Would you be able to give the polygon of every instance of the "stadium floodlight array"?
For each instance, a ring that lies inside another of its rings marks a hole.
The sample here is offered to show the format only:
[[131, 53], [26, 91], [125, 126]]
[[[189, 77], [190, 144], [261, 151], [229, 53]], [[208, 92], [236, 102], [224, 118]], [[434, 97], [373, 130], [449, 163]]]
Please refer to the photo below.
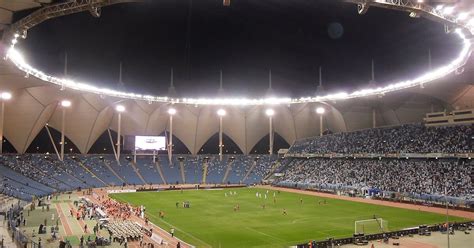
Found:
[[[14, 47], [18, 42], [19, 37], [25, 38], [26, 36], [21, 36], [17, 33], [14, 34], [10, 47], [7, 52], [6, 57], [20, 70], [39, 79], [60, 86], [62, 90], [66, 88], [84, 92], [93, 93], [103, 96], [108, 96], [128, 99], [141, 100], [149, 102], [157, 102], [173, 104], [210, 105], [224, 106], [229, 105], [239, 106], [293, 104], [301, 103], [324, 102], [374, 96], [383, 96], [384, 94], [418, 86], [424, 86], [434, 81], [457, 71], [465, 65], [471, 54], [472, 50], [472, 37], [474, 33], [474, 17], [469, 17], [469, 13], [463, 13], [455, 14], [455, 8], [451, 6], [447, 7], [440, 5], [435, 8], [429, 7], [418, 0], [414, 6], [408, 6], [419, 11], [424, 11], [432, 16], [457, 26], [454, 32], [458, 35], [462, 42], [462, 47], [457, 57], [449, 63], [425, 73], [413, 79], [402, 81], [384, 86], [373, 88], [366, 88], [350, 92], [342, 92], [318, 96], [313, 96], [297, 98], [258, 98], [254, 99], [246, 98], [172, 98], [165, 96], [158, 96], [146, 95], [120, 91], [107, 88], [100, 88], [89, 83], [77, 82], [70, 79], [53, 76], [31, 66], [25, 59], [20, 51]], [[377, 0], [372, 4], [386, 5], [391, 3], [384, 0]]]

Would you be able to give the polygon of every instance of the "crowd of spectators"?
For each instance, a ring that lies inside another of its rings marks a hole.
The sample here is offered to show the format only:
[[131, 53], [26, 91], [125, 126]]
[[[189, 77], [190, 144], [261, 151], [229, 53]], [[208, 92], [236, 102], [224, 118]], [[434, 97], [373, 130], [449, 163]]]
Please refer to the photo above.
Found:
[[307, 184], [314, 184], [321, 188], [346, 187], [360, 189], [369, 188], [392, 192], [423, 194], [444, 195], [446, 188], [448, 195], [455, 197], [474, 198], [474, 190], [472, 178], [472, 173], [473, 167], [469, 160], [448, 160], [424, 159], [334, 159], [321, 158], [300, 159], [295, 158], [288, 164], [284, 173], [284, 177], [279, 180], [283, 182]]
[[[451, 196], [473, 196], [472, 174], [472, 165], [461, 160], [395, 159], [349, 159], [338, 158], [288, 159], [278, 163], [277, 156], [261, 155], [224, 155], [222, 162], [217, 155], [183, 156], [185, 175], [188, 180], [200, 181], [203, 171], [207, 173], [207, 183], [229, 182], [236, 183], [258, 183], [274, 169], [275, 165], [281, 164], [285, 175], [280, 181], [326, 185], [338, 185], [358, 188], [367, 187], [375, 188], [385, 191], [436, 194], [443, 194], [446, 185]], [[288, 154], [325, 153], [340, 153], [344, 154], [363, 153], [460, 153], [471, 152], [471, 140], [474, 128], [470, 125], [460, 125], [440, 127], [426, 127], [420, 124], [409, 124], [395, 127], [370, 129], [353, 132], [333, 134], [296, 141], [290, 149]], [[118, 185], [121, 178], [127, 179], [138, 178], [133, 183], [141, 183], [137, 176], [139, 171], [133, 171], [133, 166], [128, 166], [125, 160], [119, 164], [113, 158], [97, 155], [79, 155], [73, 158], [67, 157], [63, 163], [51, 156], [36, 154], [26, 154], [14, 156], [0, 156], [0, 162], [15, 171], [42, 184], [58, 190], [69, 190], [81, 187], [103, 186], [103, 184]], [[158, 177], [157, 167], [150, 162], [149, 167], [137, 168], [155, 173], [151, 178]], [[178, 176], [179, 166], [165, 167], [173, 172], [163, 174]], [[3, 190], [8, 190], [14, 186], [4, 183]], [[176, 164], [180, 162], [174, 157]], [[102, 178], [101, 182], [95, 178]]]
[[368, 129], [359, 131], [333, 134], [317, 137], [299, 140], [291, 147], [289, 152], [293, 154], [298, 153], [344, 153], [348, 154], [355, 153], [456, 153], [468, 152], [472, 151], [471, 144], [471, 138], [474, 133], [472, 125], [462, 125], [435, 127], [427, 127], [421, 124], [407, 124], [394, 127]]
[[67, 174], [61, 167], [55, 166], [47, 159], [42, 158], [41, 155], [35, 154], [26, 154], [22, 156], [1, 156], [0, 159], [3, 165], [8, 167], [17, 172], [38, 182], [48, 186], [52, 188], [64, 190], [74, 188], [59, 178]]

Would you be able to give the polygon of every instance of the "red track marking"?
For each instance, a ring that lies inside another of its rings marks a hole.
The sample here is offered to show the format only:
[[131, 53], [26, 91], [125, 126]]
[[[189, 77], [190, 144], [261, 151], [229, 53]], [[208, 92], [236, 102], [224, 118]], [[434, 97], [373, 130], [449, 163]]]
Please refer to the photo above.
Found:
[[[153, 233], [154, 233], [161, 237], [168, 245], [167, 247], [176, 247], [177, 244], [179, 240], [175, 238], [172, 238], [170, 234], [156, 225], [150, 222], [148, 226], [146, 226], [144, 220], [138, 217], [139, 216], [132, 215], [130, 219], [128, 219], [139, 223], [144, 227], [149, 228], [153, 228]], [[110, 199], [107, 194], [106, 191], [103, 191], [99, 189], [100, 190], [94, 190], [95, 193], [100, 197], [104, 196], [109, 199]], [[145, 235], [144, 238], [144, 242], [149, 243], [151, 242], [160, 247], [160, 244], [158, 244], [149, 237]], [[91, 196], [90, 200], [97, 204], [101, 205], [101, 202], [96, 199], [92, 197]], [[193, 246], [191, 246], [183, 242], [181, 242], [181, 247], [184, 248], [189, 248]], [[137, 247], [139, 242], [135, 243], [135, 242], [131, 244], [129, 242], [129, 246], [134, 245]]]
[[68, 236], [72, 236], [73, 234], [73, 233], [69, 225], [67, 218], [64, 214], [60, 206], [60, 204], [56, 203], [55, 204], [56, 210], [60, 218], [60, 220], [65, 231], [67, 237]]
[[[85, 222], [81, 219], [77, 220], [77, 218], [75, 217], [73, 217], [78, 223], [83, 233], [86, 233], [84, 232], [84, 228]], [[68, 206], [71, 208], [75, 209], [76, 212], [77, 210], [69, 201]]]
[[[358, 202], [376, 205], [380, 205], [401, 208], [421, 211], [442, 214], [446, 214], [446, 209], [444, 208], [432, 207], [403, 203], [384, 201], [381, 200], [365, 199], [353, 197], [342, 196], [326, 193], [322, 193], [318, 192], [301, 190], [297, 189], [284, 188], [269, 186], [258, 186], [262, 188], [283, 191], [287, 192], [298, 193], [308, 195], [318, 196], [328, 198], [345, 200], [349, 201]], [[449, 215], [452, 216], [460, 217], [469, 219], [474, 220], [474, 212], [465, 211], [459, 210], [449, 209]]]

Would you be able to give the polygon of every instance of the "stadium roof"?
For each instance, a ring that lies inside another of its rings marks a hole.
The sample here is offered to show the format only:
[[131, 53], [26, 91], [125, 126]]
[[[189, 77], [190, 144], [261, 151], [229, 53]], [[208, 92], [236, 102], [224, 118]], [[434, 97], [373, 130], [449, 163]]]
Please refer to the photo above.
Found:
[[52, 0], [0, 0], [0, 30], [2, 30], [14, 21], [13, 16], [15, 12], [41, 7], [44, 4], [52, 3], [54, 1]]
[[[66, 126], [66, 135], [79, 149], [82, 153], [86, 153], [103, 132], [110, 128], [116, 131], [117, 123], [115, 105], [119, 103], [125, 106], [126, 110], [122, 118], [122, 134], [127, 135], [157, 135], [167, 129], [169, 104], [123, 99], [69, 90], [63, 90], [58, 86], [47, 84], [33, 77], [28, 77], [6, 61], [0, 60], [0, 89], [12, 91], [13, 97], [6, 105], [5, 126], [5, 136], [20, 154], [25, 151], [36, 136], [46, 124], [58, 130], [61, 126], [61, 108], [58, 103], [64, 99], [72, 100], [72, 107], [67, 111]], [[324, 126], [335, 132], [350, 131], [372, 127], [372, 109], [375, 109], [377, 126], [397, 125], [405, 123], [420, 122], [427, 112], [448, 110], [473, 107], [474, 91], [472, 84], [474, 80], [473, 60], [471, 59], [463, 74], [451, 76], [433, 84], [389, 94], [382, 97], [365, 98], [325, 103], [327, 110], [324, 120]], [[178, 104], [173, 106], [177, 111], [175, 118], [173, 132], [187, 147], [195, 155], [207, 140], [218, 131], [218, 118], [216, 112], [219, 106], [199, 106]], [[255, 144], [268, 133], [268, 122], [265, 111], [269, 106], [235, 106], [225, 107], [227, 114], [224, 118], [224, 131], [239, 147], [245, 153], [249, 153]], [[316, 103], [304, 103], [306, 104], [281, 105], [271, 106], [275, 111], [275, 130], [290, 144], [299, 138], [318, 135], [319, 123], [315, 108], [322, 104]]]
[[[60, 86], [46, 83], [32, 76], [28, 77], [8, 61], [0, 60], [0, 91], [12, 91], [13, 97], [6, 105], [4, 135], [19, 153], [25, 152], [38, 133], [47, 125], [60, 131], [61, 124], [61, 108], [58, 103], [62, 100], [67, 99], [72, 101], [72, 107], [67, 111], [66, 126], [66, 135], [79, 149], [82, 153], [87, 153], [100, 135], [109, 128], [117, 130], [117, 115], [114, 109], [119, 103], [125, 106], [126, 110], [122, 117], [122, 134], [127, 135], [157, 135], [167, 129], [169, 103], [152, 102], [107, 96], [61, 88]], [[427, 112], [450, 110], [460, 108], [472, 108], [474, 96], [474, 61], [472, 57], [459, 75], [453, 72], [450, 76], [423, 87], [415, 87], [377, 97], [370, 97], [320, 103], [307, 103], [271, 106], [275, 110], [275, 131], [291, 144], [297, 139], [317, 135], [319, 131], [319, 118], [315, 111], [316, 107], [324, 105], [327, 110], [324, 119], [324, 126], [335, 132], [350, 131], [372, 127], [372, 114], [375, 109], [377, 126], [399, 125], [405, 123], [420, 122]], [[177, 113], [175, 117], [173, 133], [181, 140], [192, 153], [196, 154], [207, 140], [218, 131], [218, 118], [216, 112], [221, 106], [198, 106], [191, 104], [176, 104]], [[224, 118], [224, 133], [230, 137], [244, 153], [249, 153], [256, 143], [268, 134], [268, 121], [264, 111], [270, 106], [261, 105], [257, 106], [232, 106], [224, 107], [228, 113]], [[11, 8], [23, 9], [39, 7], [35, 1], [22, 1], [25, 6], [13, 4]], [[9, 6], [3, 4], [10, 1], [0, 1], [0, 6]]]

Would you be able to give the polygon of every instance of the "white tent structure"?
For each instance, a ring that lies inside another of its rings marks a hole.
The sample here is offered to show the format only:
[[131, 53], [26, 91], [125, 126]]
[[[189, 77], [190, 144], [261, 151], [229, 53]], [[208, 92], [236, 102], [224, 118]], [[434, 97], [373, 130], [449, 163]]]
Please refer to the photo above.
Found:
[[[7, 91], [12, 93], [12, 99], [6, 103], [5, 109], [4, 136], [15, 148], [20, 153], [24, 153], [38, 134], [47, 125], [61, 131], [61, 122], [62, 110], [58, 103], [65, 99], [71, 100], [72, 105], [67, 111], [65, 135], [77, 146], [81, 153], [87, 153], [102, 133], [108, 129], [117, 130], [117, 113], [114, 107], [119, 103], [127, 109], [122, 115], [122, 135], [158, 135], [167, 129], [169, 103], [152, 102], [114, 97], [68, 89], [41, 80], [32, 76], [28, 77], [8, 60], [0, 60], [0, 92]], [[426, 113], [434, 111], [447, 111], [466, 108], [474, 108], [474, 61], [472, 57], [467, 63], [462, 74], [453, 73], [446, 77], [423, 87], [415, 87], [383, 95], [319, 103], [282, 104], [271, 106], [275, 110], [274, 123], [274, 131], [291, 144], [297, 139], [319, 135], [319, 117], [314, 110], [323, 104], [326, 110], [323, 123], [324, 128], [336, 132], [352, 131], [367, 128], [394, 125], [417, 122], [421, 122]], [[223, 107], [227, 113], [223, 120], [223, 132], [235, 142], [244, 154], [248, 154], [255, 145], [269, 133], [268, 118], [264, 112], [269, 106], [262, 105], [248, 106], [230, 106], [198, 105], [179, 103], [172, 106], [178, 111], [174, 117], [173, 134], [182, 141], [192, 154], [197, 154], [208, 139], [219, 131], [219, 119], [216, 111]], [[0, 0], [0, 18], [3, 23], [10, 23], [12, 12], [31, 8], [40, 7], [40, 3], [46, 3], [52, 1], [12, 1]]]

